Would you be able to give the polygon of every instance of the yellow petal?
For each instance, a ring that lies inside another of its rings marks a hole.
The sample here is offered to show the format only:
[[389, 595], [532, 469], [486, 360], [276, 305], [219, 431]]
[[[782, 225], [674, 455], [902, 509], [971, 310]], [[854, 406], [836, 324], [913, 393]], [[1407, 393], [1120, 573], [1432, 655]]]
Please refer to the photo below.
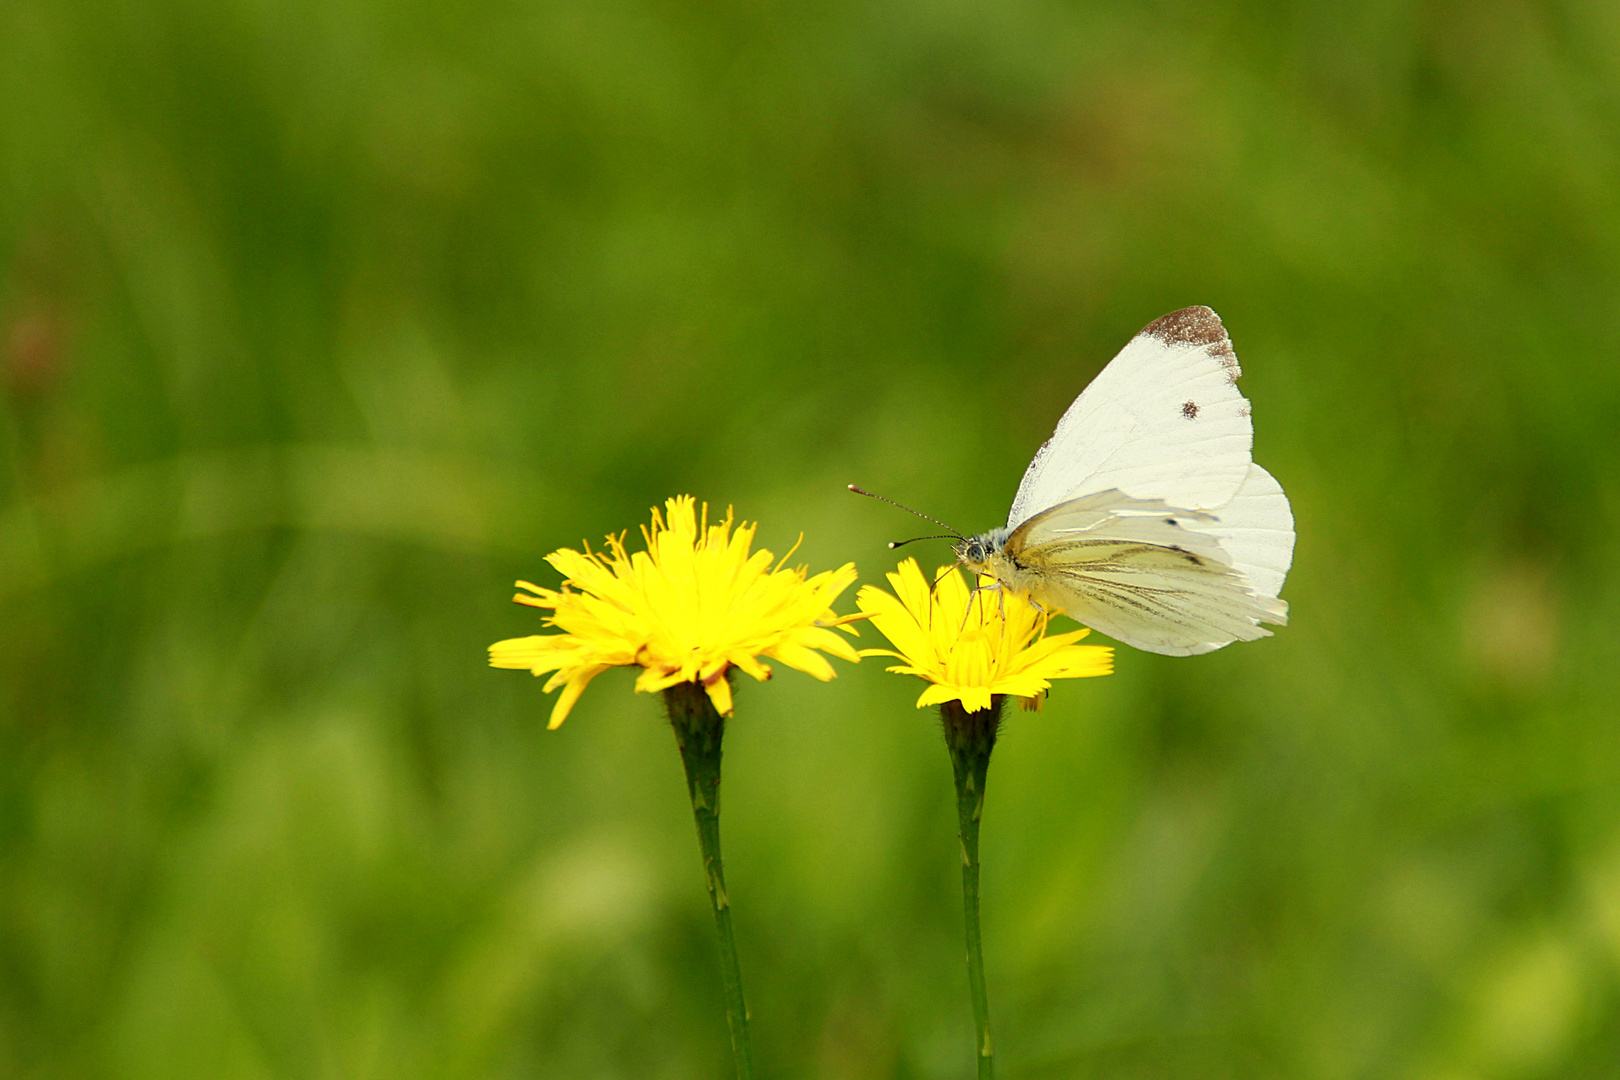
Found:
[[528, 637], [502, 640], [489, 646], [490, 666], [499, 668], [529, 670], [537, 675], [565, 664], [569, 650], [557, 648], [552, 636], [533, 635]]
[[606, 664], [579, 670], [562, 690], [549, 718], [548, 729], [555, 730], [564, 722], [571, 709], [591, 680], [607, 669]]
[[785, 664], [822, 681], [828, 681], [835, 677], [836, 672], [820, 654], [802, 646], [791, 644], [785, 644], [772, 650], [771, 655]]
[[729, 717], [733, 715], [733, 700], [729, 681], [722, 675], [709, 682], [704, 684], [705, 688], [716, 711], [722, 716]]
[[920, 708], [943, 704], [949, 701], [958, 700], [961, 695], [959, 689], [952, 685], [937, 683], [931, 683], [924, 691], [916, 703], [916, 707]]
[[758, 681], [768, 681], [772, 676], [772, 671], [768, 666], [759, 662], [745, 651], [738, 651], [730, 656], [731, 663]]

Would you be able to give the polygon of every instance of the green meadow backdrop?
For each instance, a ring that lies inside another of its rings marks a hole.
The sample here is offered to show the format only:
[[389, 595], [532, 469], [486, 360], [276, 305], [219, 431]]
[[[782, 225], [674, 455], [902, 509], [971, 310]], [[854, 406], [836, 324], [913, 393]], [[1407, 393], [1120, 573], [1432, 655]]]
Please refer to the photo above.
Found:
[[[1013, 714], [991, 770], [985, 832], [985, 932], [999, 1063], [1006, 1078], [1526, 1080], [1620, 1076], [1620, 7], [1607, 0], [1331, 3], [630, 0], [6, 0], [0, 22], [0, 1076], [56, 1078], [716, 1078], [730, 1068], [710, 922], [678, 759], [659, 707], [621, 670], [600, 678], [556, 733], [539, 680], [484, 666], [489, 642], [540, 630], [540, 614], [508, 602], [517, 577], [556, 584], [544, 553], [643, 523], [652, 504], [688, 492], [760, 523], [759, 543], [824, 570], [850, 560], [877, 582], [918, 522], [843, 489], [855, 481], [973, 530], [1001, 521], [1024, 465], [1074, 394], [1143, 323], [1194, 302], [1221, 312], [1247, 370], [1259, 460], [1286, 484], [1299, 522], [1290, 625], [1271, 639], [1187, 660], [1120, 651], [1115, 677], [1060, 684], [1043, 714]], [[952, 791], [936, 715], [912, 708], [920, 686], [867, 661], [825, 686], [790, 670], [742, 688], [727, 744], [726, 865], [763, 1075], [780, 1078], [960, 1080], [972, 1065]]]

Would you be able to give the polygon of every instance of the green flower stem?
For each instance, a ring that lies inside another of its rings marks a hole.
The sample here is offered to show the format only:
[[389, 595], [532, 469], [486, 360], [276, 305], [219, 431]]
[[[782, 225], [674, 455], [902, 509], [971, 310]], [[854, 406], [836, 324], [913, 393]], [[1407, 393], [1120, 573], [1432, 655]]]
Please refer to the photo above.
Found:
[[725, 722], [714, 708], [704, 687], [687, 681], [664, 690], [664, 697], [685, 769], [705, 871], [705, 877], [717, 929], [728, 1024], [738, 1080], [752, 1080], [754, 1073], [746, 1007], [723, 870], [719, 825], [721, 765], [721, 747]]
[[978, 1080], [993, 1080], [994, 1068], [980, 924], [979, 886], [980, 882], [979, 836], [987, 770], [999, 726], [1004, 697], [995, 695], [989, 710], [967, 712], [960, 701], [950, 701], [941, 706], [945, 740], [952, 760], [957, 796], [969, 983], [975, 1022], [975, 1047]]

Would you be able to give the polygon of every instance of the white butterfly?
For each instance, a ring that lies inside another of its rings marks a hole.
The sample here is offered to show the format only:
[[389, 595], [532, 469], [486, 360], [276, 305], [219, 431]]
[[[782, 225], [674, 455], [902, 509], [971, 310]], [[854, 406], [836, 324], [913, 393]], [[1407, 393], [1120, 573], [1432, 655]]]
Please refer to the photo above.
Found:
[[1143, 328], [1079, 396], [1026, 470], [1004, 527], [962, 540], [952, 548], [963, 565], [1131, 646], [1167, 655], [1194, 655], [1271, 634], [1260, 623], [1286, 624], [1287, 603], [1277, 598], [1292, 560], [1295, 533], [1289, 503], [1278, 481], [1251, 460], [1252, 430], [1249, 404], [1235, 386], [1241, 369], [1222, 323], [1214, 311], [1199, 305], [1171, 313]]

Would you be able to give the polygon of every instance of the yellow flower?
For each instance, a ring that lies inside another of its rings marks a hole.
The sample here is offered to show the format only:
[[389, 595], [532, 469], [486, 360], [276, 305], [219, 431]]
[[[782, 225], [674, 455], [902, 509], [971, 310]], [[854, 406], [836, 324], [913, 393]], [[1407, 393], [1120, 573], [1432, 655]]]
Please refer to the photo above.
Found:
[[515, 602], [554, 611], [546, 623], [565, 632], [504, 640], [490, 646], [490, 665], [552, 674], [544, 691], [563, 688], [551, 714], [549, 728], [559, 727], [591, 679], [613, 666], [641, 666], [636, 692], [656, 692], [684, 681], [702, 684], [720, 715], [732, 715], [732, 696], [726, 673], [733, 666], [759, 680], [769, 679], [772, 670], [757, 658], [766, 655], [826, 682], [836, 673], [819, 651], [856, 663], [860, 655], [830, 628], [856, 633], [847, 623], [866, 616], [836, 616], [830, 605], [858, 577], [853, 563], [807, 579], [804, 567], [783, 570], [767, 549], [749, 553], [756, 526], [745, 522], [734, 529], [730, 510], [722, 523], [708, 524], [706, 503], [700, 525], [692, 496], [668, 499], [666, 517], [654, 508], [650, 527], [641, 529], [647, 550], [628, 554], [621, 535], [607, 537], [607, 553], [561, 549], [545, 557], [565, 578], [558, 592], [519, 580]]
[[904, 661], [886, 670], [919, 676], [931, 684], [918, 699], [917, 708], [958, 700], [969, 713], [990, 709], [993, 694], [1024, 698], [1027, 706], [1036, 707], [1053, 679], [1107, 675], [1113, 671], [1113, 648], [1072, 644], [1089, 634], [1088, 629], [1046, 636], [1047, 617], [1023, 595], [984, 588], [971, 592], [956, 567], [940, 569], [943, 575], [932, 588], [914, 559], [906, 559], [888, 577], [894, 596], [870, 584], [858, 592], [857, 605], [896, 648], [863, 650], [862, 655], [887, 655]]

